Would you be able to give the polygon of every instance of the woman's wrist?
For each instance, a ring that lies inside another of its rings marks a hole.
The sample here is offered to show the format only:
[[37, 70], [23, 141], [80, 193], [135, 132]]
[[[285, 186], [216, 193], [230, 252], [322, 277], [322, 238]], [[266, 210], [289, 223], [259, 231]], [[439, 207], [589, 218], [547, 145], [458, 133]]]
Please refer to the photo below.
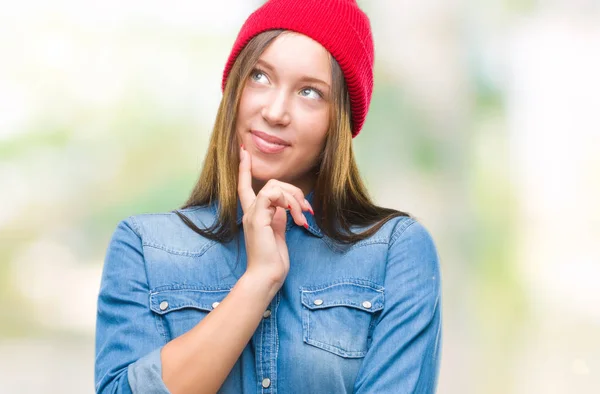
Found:
[[265, 272], [262, 272], [258, 270], [248, 270], [241, 276], [236, 285], [236, 288], [238, 285], [246, 291], [250, 292], [259, 297], [265, 297], [265, 301], [269, 304], [284, 282], [276, 279], [271, 275]]

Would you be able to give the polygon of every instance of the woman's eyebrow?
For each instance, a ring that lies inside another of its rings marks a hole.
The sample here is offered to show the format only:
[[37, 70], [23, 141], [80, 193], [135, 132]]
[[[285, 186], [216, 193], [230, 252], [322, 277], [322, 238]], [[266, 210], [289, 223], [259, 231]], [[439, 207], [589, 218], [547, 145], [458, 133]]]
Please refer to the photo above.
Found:
[[257, 64], [261, 65], [266, 68], [270, 71], [275, 71], [275, 69], [271, 64], [267, 62], [262, 59], [258, 59], [257, 62]]
[[[301, 77], [301, 80], [307, 82], [312, 82], [321, 84], [325, 86], [329, 89], [330, 85], [326, 82], [321, 79], [305, 75]], [[275, 67], [266, 61], [262, 59], [258, 59], [257, 61], [257, 65], [260, 65], [272, 72], [276, 72]]]
[[325, 86], [329, 89], [330, 89], [330, 85], [324, 81], [320, 79], [313, 77], [308, 76], [304, 76], [300, 79], [303, 81], [316, 83], [321, 84]]

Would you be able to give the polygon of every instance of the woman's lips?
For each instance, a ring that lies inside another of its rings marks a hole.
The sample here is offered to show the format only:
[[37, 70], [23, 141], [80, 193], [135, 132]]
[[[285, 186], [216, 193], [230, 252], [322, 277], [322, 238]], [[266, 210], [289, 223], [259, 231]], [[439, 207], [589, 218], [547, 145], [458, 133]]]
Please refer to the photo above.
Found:
[[260, 137], [265, 133], [255, 132], [251, 132], [253, 141], [258, 150], [264, 153], [271, 154], [278, 153], [284, 150], [284, 149], [290, 145], [285, 145], [268, 141]]

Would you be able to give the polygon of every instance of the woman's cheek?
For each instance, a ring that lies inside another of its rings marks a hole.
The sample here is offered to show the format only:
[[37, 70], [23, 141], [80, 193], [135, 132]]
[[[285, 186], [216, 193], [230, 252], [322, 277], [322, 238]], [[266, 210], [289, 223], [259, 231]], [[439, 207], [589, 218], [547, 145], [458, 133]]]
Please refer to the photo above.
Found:
[[303, 111], [302, 112], [299, 117], [303, 123], [302, 128], [315, 135], [316, 139], [325, 134], [327, 130], [329, 122], [329, 110], [320, 108], [316, 111], [315, 109]]

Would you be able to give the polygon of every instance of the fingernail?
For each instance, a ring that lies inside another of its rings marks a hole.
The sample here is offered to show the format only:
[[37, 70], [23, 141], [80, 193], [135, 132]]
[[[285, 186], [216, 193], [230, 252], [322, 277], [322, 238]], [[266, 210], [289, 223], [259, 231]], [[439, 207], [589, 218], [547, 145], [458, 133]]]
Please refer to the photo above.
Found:
[[304, 203], [308, 208], [309, 212], [314, 216], [314, 212], [312, 208], [312, 207], [308, 201], [309, 200], [304, 199]]
[[242, 144], [239, 146], [243, 149], [245, 149], [243, 144]]
[[307, 230], [309, 228], [308, 223], [306, 223], [303, 225]]
[[288, 209], [291, 210], [292, 209], [290, 205], [288, 205]]

